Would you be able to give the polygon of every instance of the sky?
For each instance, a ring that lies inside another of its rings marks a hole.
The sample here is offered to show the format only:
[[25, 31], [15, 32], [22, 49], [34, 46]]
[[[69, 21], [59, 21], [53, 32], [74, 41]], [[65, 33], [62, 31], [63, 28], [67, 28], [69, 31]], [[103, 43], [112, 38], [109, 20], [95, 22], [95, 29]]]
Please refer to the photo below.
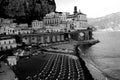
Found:
[[56, 11], [67, 12], [73, 13], [74, 9], [74, 6], [77, 6], [78, 12], [80, 8], [81, 12], [85, 13], [86, 15], [87, 13], [87, 17], [90, 18], [95, 18], [100, 17], [113, 13], [120, 12], [120, 0], [55, 0], [56, 4]]

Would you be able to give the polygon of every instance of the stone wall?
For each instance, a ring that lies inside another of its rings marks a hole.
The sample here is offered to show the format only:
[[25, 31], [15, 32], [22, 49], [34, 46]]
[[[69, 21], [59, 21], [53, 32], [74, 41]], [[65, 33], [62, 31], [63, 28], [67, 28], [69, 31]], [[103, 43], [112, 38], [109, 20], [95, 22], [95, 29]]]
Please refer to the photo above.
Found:
[[36, 44], [41, 43], [52, 43], [65, 41], [69, 40], [67, 37], [66, 38], [64, 33], [45, 33], [43, 34], [32, 34], [26, 35], [22, 35], [22, 41], [27, 44], [35, 44], [38, 43]]
[[67, 41], [71, 39], [73, 40], [80, 41], [89, 40], [90, 39], [89, 36], [89, 30], [81, 30], [79, 31], [66, 33], [60, 32], [52, 33], [48, 33], [34, 34], [30, 34], [22, 35], [21, 38], [22, 36], [22, 41], [27, 44], [31, 44], [46, 43], [53, 43], [58, 42]]

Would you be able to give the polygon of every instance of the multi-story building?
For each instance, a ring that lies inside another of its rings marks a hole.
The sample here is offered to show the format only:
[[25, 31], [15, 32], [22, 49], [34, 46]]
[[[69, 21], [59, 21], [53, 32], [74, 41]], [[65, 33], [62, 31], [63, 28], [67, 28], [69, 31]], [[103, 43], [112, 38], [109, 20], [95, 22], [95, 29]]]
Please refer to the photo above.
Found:
[[43, 20], [44, 24], [44, 25], [49, 26], [47, 25], [52, 26], [58, 26], [56, 25], [60, 24], [60, 17], [58, 17], [62, 14], [58, 13], [52, 12], [51, 13], [46, 15]]
[[74, 9], [74, 13], [73, 17], [75, 18], [73, 18], [75, 29], [87, 28], [88, 26], [86, 14], [82, 13], [79, 9], [79, 12], [77, 12], [77, 7], [75, 5]]
[[66, 22], [66, 19], [69, 14], [68, 12], [63, 12], [65, 13], [59, 12], [50, 12], [52, 13], [48, 14], [45, 16], [43, 21], [45, 25], [58, 26], [60, 24], [62, 24]]
[[28, 24], [19, 24], [18, 27], [23, 28], [28, 28]]
[[[47, 30], [51, 31], [49, 32], [54, 31], [52, 32], [56, 31], [60, 32], [58, 31], [64, 31], [65, 27], [66, 29], [67, 23], [66, 25], [67, 16], [70, 14], [67, 12], [63, 12], [65, 13], [59, 12], [51, 12], [51, 13], [46, 15], [43, 20], [45, 27], [46, 25]], [[49, 26], [50, 28], [48, 28]], [[51, 26], [52, 27], [50, 27], [50, 26]]]
[[8, 24], [13, 23], [13, 19], [7, 19], [1, 18], [1, 23], [4, 24]]
[[32, 23], [32, 28], [35, 29], [39, 29], [44, 27], [43, 21], [34, 20]]
[[5, 23], [7, 24], [2, 24], [2, 27], [0, 29], [0, 34], [9, 35], [13, 35], [24, 34], [28, 34], [32, 33], [32, 28], [31, 30], [28, 26], [28, 24], [19, 24], [19, 25], [16, 23]]
[[17, 44], [15, 38], [14, 38], [10, 36], [1, 36], [0, 39], [0, 51], [5, 50], [12, 49], [17, 47]]
[[15, 34], [14, 27], [10, 27], [10, 24], [4, 24], [0, 29], [0, 34], [11, 35], [11, 34]]
[[[73, 28], [74, 28], [76, 30], [84, 28], [87, 28], [88, 26], [86, 14], [82, 13], [79, 9], [79, 12], [77, 11], [77, 7], [75, 5], [74, 10], [74, 14], [68, 16], [67, 19], [69, 25], [72, 25], [68, 27]], [[73, 27], [73, 26], [74, 26], [75, 27]]]

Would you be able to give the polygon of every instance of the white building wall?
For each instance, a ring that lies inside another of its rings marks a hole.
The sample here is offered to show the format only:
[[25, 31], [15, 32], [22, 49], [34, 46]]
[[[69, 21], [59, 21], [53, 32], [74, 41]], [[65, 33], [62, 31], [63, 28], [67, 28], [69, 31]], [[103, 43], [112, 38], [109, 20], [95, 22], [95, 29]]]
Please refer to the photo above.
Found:
[[40, 21], [36, 20], [32, 22], [32, 28], [35, 29], [43, 28], [44, 26], [43, 21]]
[[1, 49], [5, 50], [10, 49], [18, 47], [17, 46], [15, 39], [6, 39], [4, 40], [0, 40], [0, 51]]

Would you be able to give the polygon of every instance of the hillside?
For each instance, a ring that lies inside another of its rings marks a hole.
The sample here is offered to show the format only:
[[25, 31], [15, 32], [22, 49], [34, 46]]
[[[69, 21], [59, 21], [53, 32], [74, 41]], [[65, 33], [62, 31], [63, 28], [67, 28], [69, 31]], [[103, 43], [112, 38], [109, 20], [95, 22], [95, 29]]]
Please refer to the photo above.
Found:
[[54, 0], [0, 0], [0, 17], [7, 18], [12, 18], [16, 19], [17, 22], [27, 22], [29, 23], [33, 20], [37, 19], [41, 20], [45, 15], [46, 14], [52, 12], [56, 10], [56, 4]]
[[100, 29], [109, 29], [116, 30], [120, 30], [120, 12], [116, 12], [118, 13], [112, 13], [114, 14], [107, 15], [103, 17], [95, 18], [89, 18], [88, 21], [89, 24], [94, 26], [95, 28]]

